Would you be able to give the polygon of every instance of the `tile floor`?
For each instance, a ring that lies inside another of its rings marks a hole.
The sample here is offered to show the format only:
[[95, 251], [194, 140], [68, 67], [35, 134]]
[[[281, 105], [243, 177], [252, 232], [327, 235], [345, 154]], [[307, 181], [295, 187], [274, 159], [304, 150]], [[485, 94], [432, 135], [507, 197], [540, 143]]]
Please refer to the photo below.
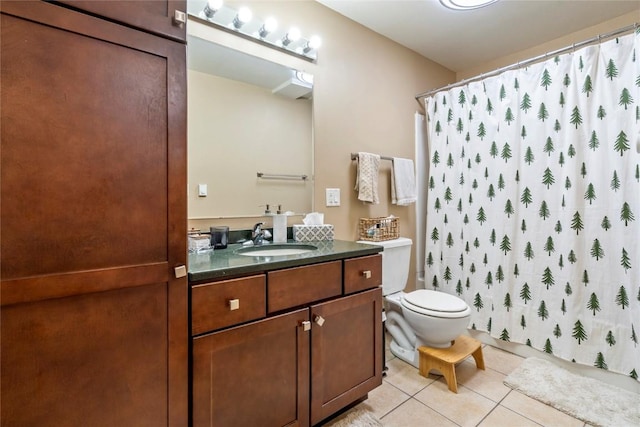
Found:
[[365, 408], [374, 413], [386, 427], [418, 427], [422, 426], [437, 427], [475, 426], [488, 427], [522, 427], [535, 426], [558, 427], [588, 427], [585, 423], [553, 408], [528, 397], [503, 385], [503, 379], [522, 362], [523, 358], [490, 346], [484, 346], [483, 351], [486, 370], [478, 370], [472, 357], [468, 358], [456, 367], [458, 386], [458, 394], [450, 392], [443, 377], [432, 375], [427, 378], [420, 376], [417, 369], [392, 355], [387, 348], [386, 354], [388, 371], [381, 386], [369, 393], [369, 398], [355, 408]]

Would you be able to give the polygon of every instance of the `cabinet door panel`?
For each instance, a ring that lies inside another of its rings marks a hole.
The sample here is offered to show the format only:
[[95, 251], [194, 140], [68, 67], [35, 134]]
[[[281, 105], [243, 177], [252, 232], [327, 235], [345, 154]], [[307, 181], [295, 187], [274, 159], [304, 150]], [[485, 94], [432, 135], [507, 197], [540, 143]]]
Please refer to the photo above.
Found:
[[251, 426], [279, 427], [287, 425], [308, 426], [309, 419], [309, 332], [302, 329], [301, 322], [308, 320], [308, 308], [226, 330], [193, 339], [193, 427], [214, 426], [220, 427]]
[[180, 25], [173, 20], [175, 10], [186, 12], [186, 0], [112, 0], [108, 1], [94, 0], [59, 0], [60, 3], [76, 9], [85, 11], [136, 27], [153, 33], [180, 41], [186, 41], [186, 23]]
[[173, 268], [186, 263], [186, 86], [184, 45], [47, 2], [0, 2], [1, 138], [0, 196], [2, 200], [0, 255], [1, 278], [0, 291], [2, 333], [1, 337], [2, 425], [185, 425], [188, 418], [188, 361], [187, 278], [174, 278]]
[[167, 424], [167, 339], [166, 286], [158, 284], [147, 286], [81, 295], [2, 307], [1, 319], [2, 351], [2, 373], [0, 386], [2, 390], [2, 426], [125, 426], [130, 425], [155, 427]]
[[311, 353], [312, 365], [311, 424], [313, 425], [360, 398], [382, 383], [382, 331], [381, 308], [382, 290], [378, 288], [311, 307], [311, 317], [320, 316], [325, 320], [321, 327], [317, 322], [312, 322]]

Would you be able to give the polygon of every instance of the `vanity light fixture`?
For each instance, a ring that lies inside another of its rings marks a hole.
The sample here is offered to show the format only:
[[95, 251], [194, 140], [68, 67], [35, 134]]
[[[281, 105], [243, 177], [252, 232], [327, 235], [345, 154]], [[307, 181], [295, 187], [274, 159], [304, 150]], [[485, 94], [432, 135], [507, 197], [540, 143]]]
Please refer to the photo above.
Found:
[[208, 0], [203, 10], [203, 15], [208, 19], [212, 19], [216, 12], [221, 8], [223, 4], [223, 0]]
[[234, 28], [239, 29], [245, 24], [251, 21], [252, 17], [252, 11], [246, 7], [241, 7], [238, 11], [232, 22]]
[[301, 36], [301, 31], [295, 27], [280, 29], [277, 22], [273, 17], [269, 17], [265, 20], [254, 18], [250, 9], [242, 6], [238, 10], [223, 4], [223, 0], [206, 0], [203, 9], [196, 13], [188, 13], [191, 18], [199, 19], [203, 23], [263, 45], [312, 62], [316, 62], [321, 41], [320, 37], [314, 36], [308, 39]]
[[277, 28], [277, 21], [272, 17], [268, 17], [260, 28], [258, 32], [260, 38], [263, 39], [269, 35], [269, 34], [274, 32]]
[[459, 10], [468, 10], [477, 9], [491, 4], [496, 2], [498, 0], [440, 0], [441, 4], [450, 9]]

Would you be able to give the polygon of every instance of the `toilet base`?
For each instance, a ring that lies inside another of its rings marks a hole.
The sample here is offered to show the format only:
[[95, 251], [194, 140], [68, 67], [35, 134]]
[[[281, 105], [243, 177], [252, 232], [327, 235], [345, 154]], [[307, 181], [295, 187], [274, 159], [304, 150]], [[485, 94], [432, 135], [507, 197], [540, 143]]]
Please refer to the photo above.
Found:
[[419, 368], [419, 354], [417, 349], [407, 349], [399, 345], [392, 339], [389, 346], [392, 354], [402, 360], [412, 365], [417, 368]]

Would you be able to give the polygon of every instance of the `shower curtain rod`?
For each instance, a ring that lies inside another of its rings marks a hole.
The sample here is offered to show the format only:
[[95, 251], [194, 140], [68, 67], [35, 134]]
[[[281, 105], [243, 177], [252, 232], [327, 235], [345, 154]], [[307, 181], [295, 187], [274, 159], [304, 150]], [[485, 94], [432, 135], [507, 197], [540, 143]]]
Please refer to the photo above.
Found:
[[587, 40], [573, 44], [569, 46], [537, 56], [527, 60], [518, 62], [501, 68], [450, 84], [440, 88], [427, 91], [415, 96], [416, 101], [419, 103], [421, 98], [428, 97], [438, 92], [461, 86], [471, 82], [502, 73], [502, 72], [527, 66], [550, 57], [552, 57], [571, 50], [610, 38], [614, 37], [632, 30], [638, 30], [639, 23], [635, 23], [611, 32], [599, 35]]

